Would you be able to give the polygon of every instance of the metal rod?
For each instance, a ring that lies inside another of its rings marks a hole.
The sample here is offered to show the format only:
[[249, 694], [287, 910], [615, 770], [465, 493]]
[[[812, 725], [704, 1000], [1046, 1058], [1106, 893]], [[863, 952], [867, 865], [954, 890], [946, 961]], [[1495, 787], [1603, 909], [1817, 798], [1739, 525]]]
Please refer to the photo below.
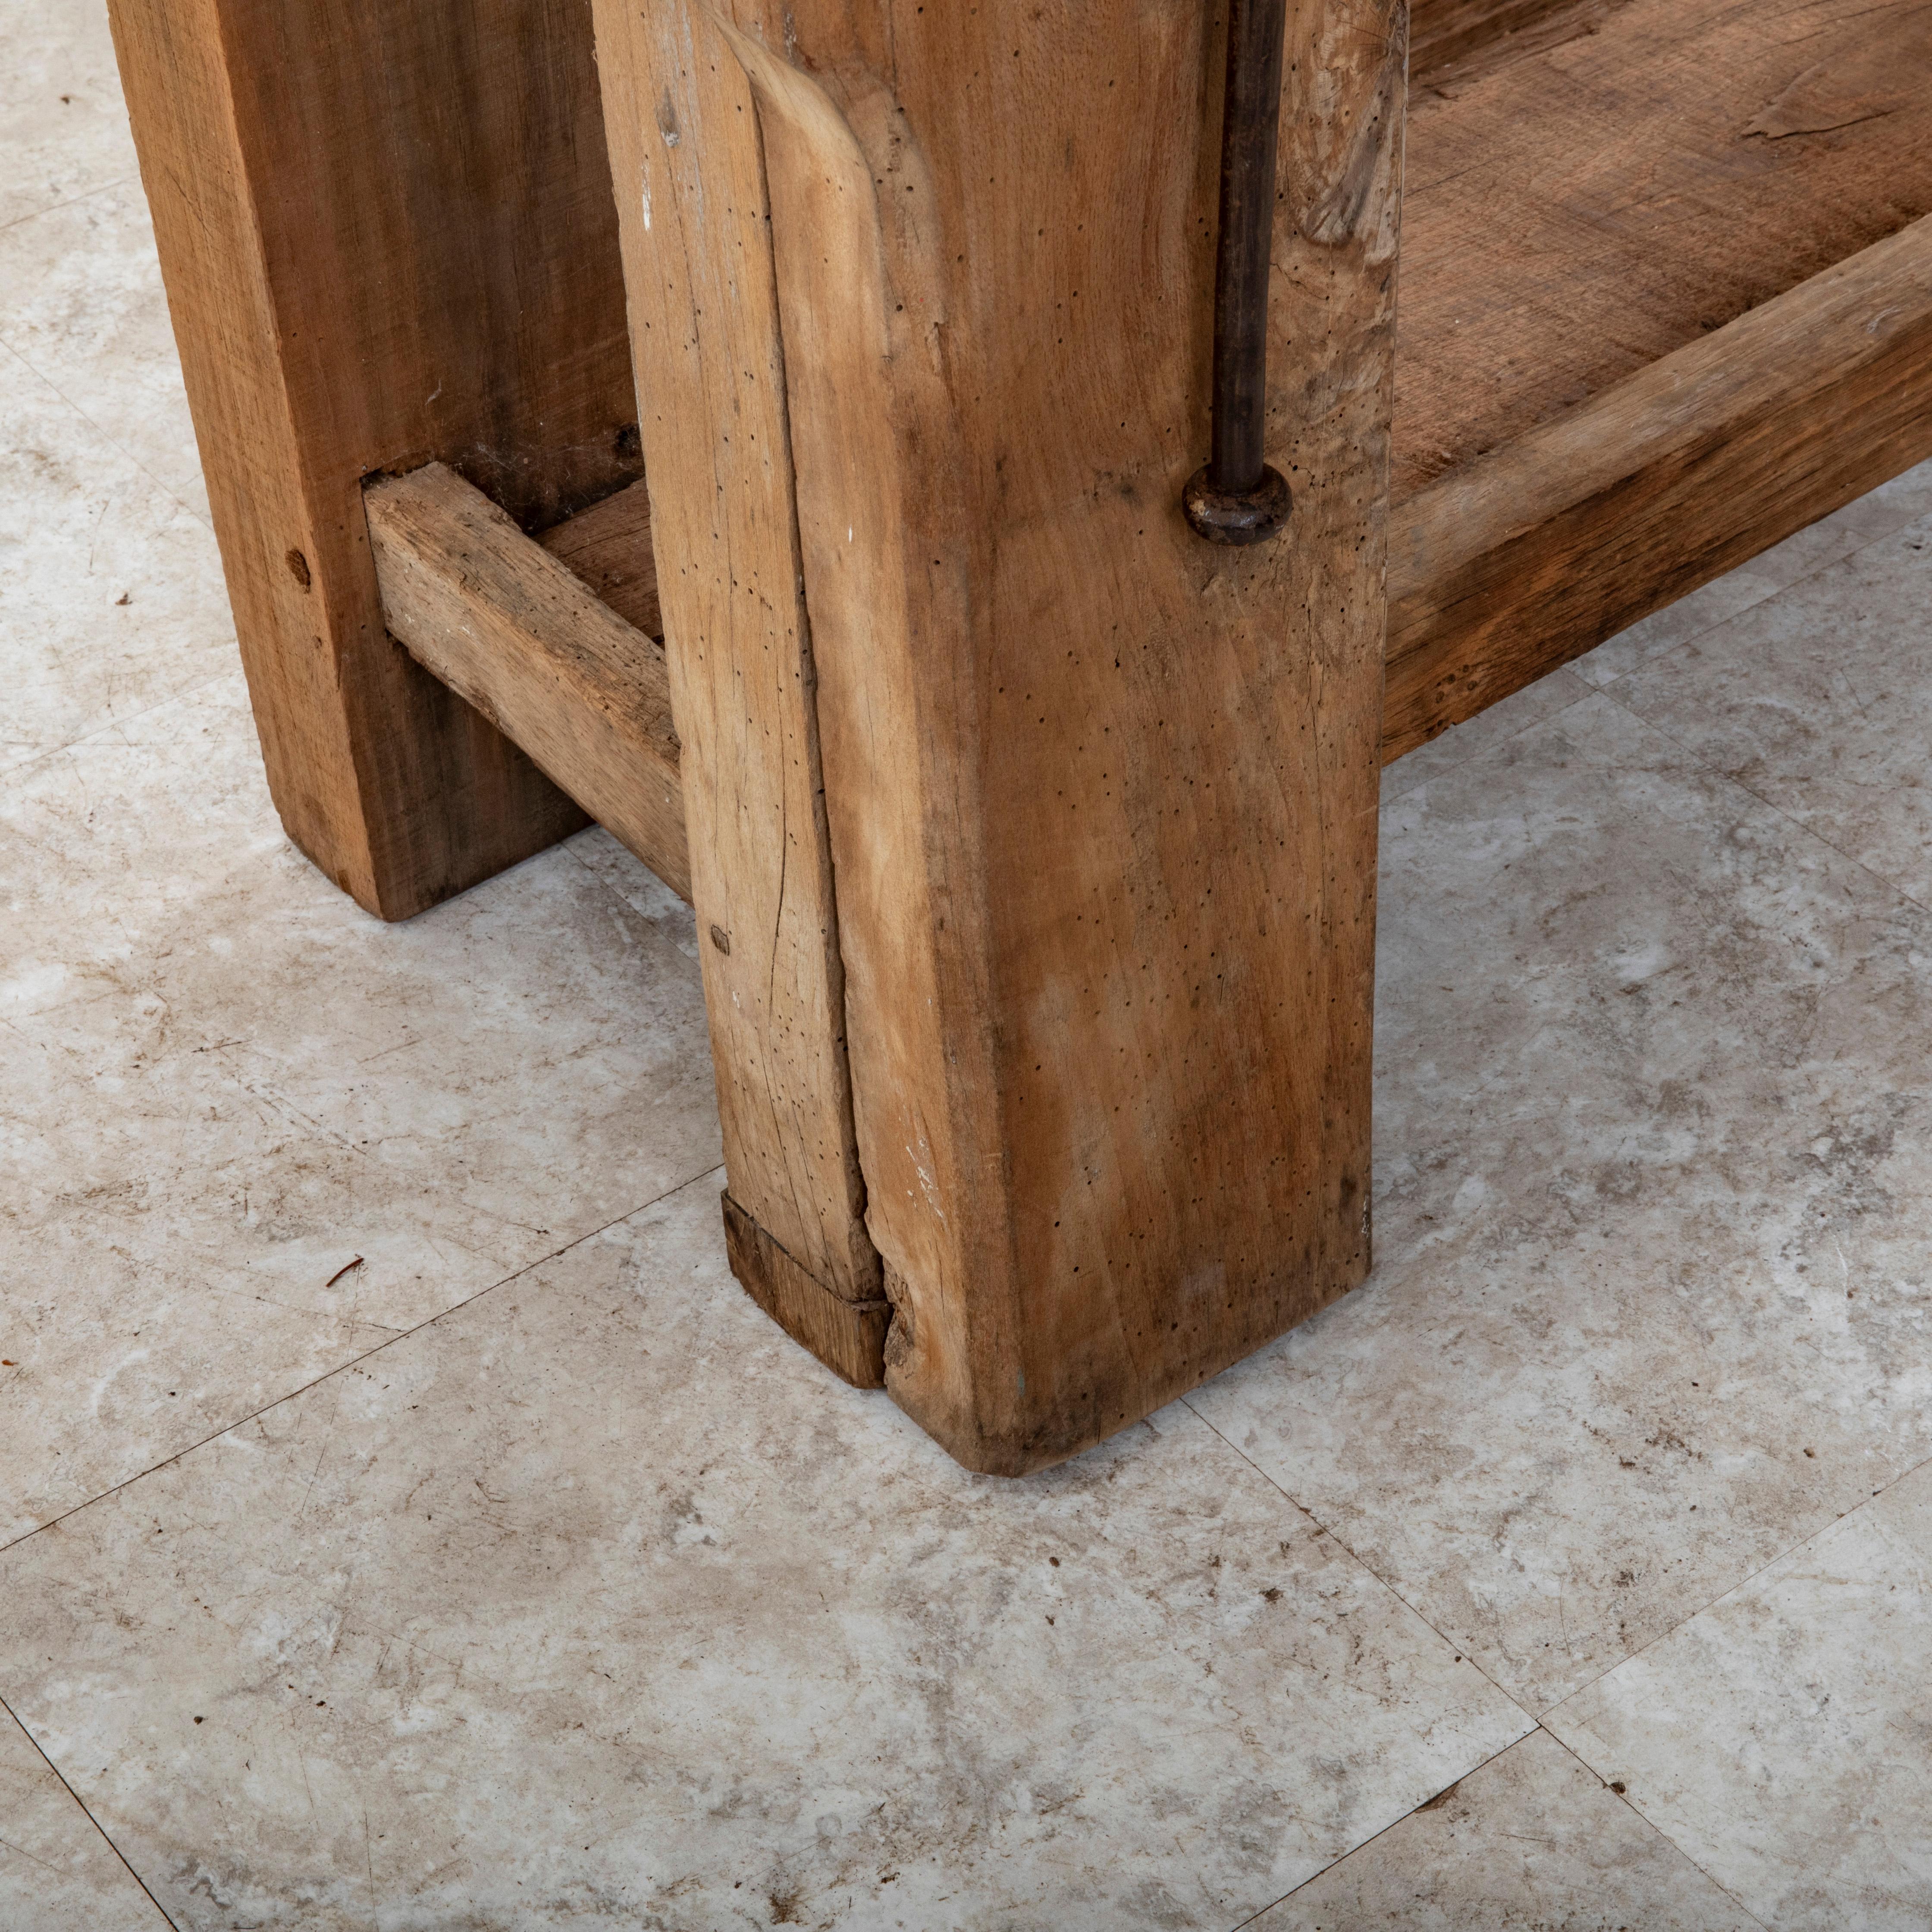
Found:
[[1241, 544], [1261, 542], [1285, 526], [1291, 508], [1286, 481], [1264, 462], [1268, 312], [1286, 5], [1286, 0], [1229, 0], [1216, 275], [1210, 460], [1190, 479], [1183, 498], [1186, 514], [1198, 534], [1216, 543]]

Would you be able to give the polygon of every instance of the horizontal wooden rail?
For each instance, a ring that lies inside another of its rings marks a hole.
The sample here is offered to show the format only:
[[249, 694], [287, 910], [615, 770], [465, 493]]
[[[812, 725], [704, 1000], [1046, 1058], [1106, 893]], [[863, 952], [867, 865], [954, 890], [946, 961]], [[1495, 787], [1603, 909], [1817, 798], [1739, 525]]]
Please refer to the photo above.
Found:
[[1392, 512], [1383, 758], [1396, 758], [1916, 463], [1932, 457], [1932, 218], [1924, 219], [1790, 290], [1415, 495]]
[[[1927, 218], [1802, 284], [1419, 494], [1392, 511], [1383, 758], [1397, 758], [1917, 462], [1932, 457], [1932, 218]], [[691, 892], [664, 651], [649, 634], [658, 610], [644, 486], [638, 484], [533, 540], [453, 471], [436, 464], [370, 485], [365, 498], [388, 626], [413, 656], [478, 710], [681, 895]]]
[[[364, 500], [387, 627], [412, 656], [484, 716], [559, 786], [688, 901], [692, 893], [677, 740], [673, 730], [668, 669], [662, 646], [611, 605], [648, 617], [656, 608], [640, 485], [584, 513], [541, 542], [528, 537], [484, 495], [442, 464], [434, 464], [369, 485]], [[609, 604], [592, 593], [602, 576]]]

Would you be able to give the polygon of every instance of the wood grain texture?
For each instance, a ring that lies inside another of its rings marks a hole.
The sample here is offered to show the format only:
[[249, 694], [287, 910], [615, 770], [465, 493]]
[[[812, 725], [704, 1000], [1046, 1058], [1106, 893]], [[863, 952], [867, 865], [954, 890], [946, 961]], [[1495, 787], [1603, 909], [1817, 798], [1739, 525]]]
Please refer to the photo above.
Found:
[[364, 474], [442, 459], [533, 529], [556, 520], [636, 478], [639, 461], [621, 284], [586, 0], [352, 0], [321, 9], [304, 0], [112, 0], [114, 33], [272, 790], [290, 836], [337, 883], [383, 917], [406, 917], [576, 828], [583, 814], [480, 717], [412, 662], [385, 634], [360, 502]]
[[[961, 1461], [1010, 1473], [1054, 1461], [1135, 1420], [1345, 1292], [1367, 1268], [1370, 1040], [1386, 476], [1405, 14], [1377, 0], [1310, 0], [1292, 9], [1275, 254], [1268, 453], [1298, 494], [1290, 538], [1250, 552], [1210, 550], [1186, 529], [1178, 496], [1204, 452], [1222, 50], [1210, 14], [1106, 0], [1049, 12], [1010, 2], [917, 12], [815, 2], [731, 22], [764, 138], [807, 604], [814, 652], [868, 1225], [887, 1262], [889, 1389]], [[716, 135], [680, 112], [642, 147], [655, 223], [680, 159]], [[722, 68], [698, 8], [656, 0], [664, 41]]]
[[1932, 7], [1916, 0], [1631, 0], [1582, 33], [1443, 94], [1419, 89], [1412, 105], [1408, 144], [1394, 490], [1399, 502], [1932, 211]]
[[1414, 0], [1411, 40], [1410, 72], [1412, 87], [1452, 92], [1505, 64], [1598, 29], [1608, 15], [1630, 0]]
[[1398, 756], [1932, 453], [1932, 219], [1857, 254], [1412, 499], [1394, 513], [1384, 756]]
[[662, 641], [662, 626], [650, 523], [648, 487], [641, 480], [538, 533], [537, 541], [548, 552], [569, 568], [604, 602], [646, 636]]
[[848, 1303], [874, 1303], [880, 1295], [879, 1259], [866, 1233], [846, 1054], [844, 992], [814, 700], [814, 651], [801, 590], [781, 350], [760, 149], [748, 87], [706, 15], [662, 4], [598, 0], [597, 35], [640, 392], [648, 400], [642, 428], [699, 928], [712, 934], [701, 953], [730, 1190], [742, 1210], [820, 1287]]
[[370, 485], [364, 495], [368, 526], [387, 628], [417, 660], [518, 746], [556, 784], [688, 901], [690, 884], [676, 739], [672, 727], [668, 673], [661, 646], [610, 609], [562, 561], [523, 533], [502, 511], [446, 466], [436, 463]]
[[727, 1192], [722, 1198], [728, 1257], [734, 1274], [754, 1301], [788, 1334], [849, 1384], [874, 1389], [884, 1386], [884, 1346], [891, 1306], [883, 1296], [860, 1303], [836, 1297], [796, 1262]]

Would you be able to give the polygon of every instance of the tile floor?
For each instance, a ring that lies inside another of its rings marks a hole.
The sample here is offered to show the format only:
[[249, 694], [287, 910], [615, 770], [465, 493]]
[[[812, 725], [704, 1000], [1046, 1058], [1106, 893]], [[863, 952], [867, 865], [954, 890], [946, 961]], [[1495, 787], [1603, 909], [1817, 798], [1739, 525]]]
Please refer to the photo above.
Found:
[[1932, 1889], [1932, 466], [1892, 484], [1392, 769], [1384, 788], [1376, 1276], [1323, 1318], [1087, 1458], [1020, 1484], [963, 1474], [880, 1396], [846, 1390], [777, 1334], [729, 1281], [716, 1212], [718, 1141], [688, 916], [603, 834], [592, 832], [404, 928], [368, 921], [286, 847], [263, 790], [148, 232], [98, 0], [5, 1], [0, 182], [0, 1926], [11, 1932], [140, 1928], [1924, 1928]]

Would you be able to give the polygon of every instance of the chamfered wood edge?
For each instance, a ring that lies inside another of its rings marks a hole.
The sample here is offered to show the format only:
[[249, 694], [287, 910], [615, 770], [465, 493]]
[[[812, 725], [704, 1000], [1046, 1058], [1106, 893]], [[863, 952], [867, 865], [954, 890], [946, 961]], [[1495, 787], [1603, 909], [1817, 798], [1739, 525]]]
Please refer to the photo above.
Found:
[[1392, 512], [1383, 759], [1396, 758], [1932, 454], [1932, 217], [1826, 271], [1394, 508]]
[[892, 1306], [884, 1298], [848, 1303], [818, 1281], [725, 1192], [721, 1196], [728, 1260], [734, 1274], [753, 1300], [790, 1336], [846, 1382], [861, 1388], [883, 1388], [885, 1384], [885, 1350]]
[[529, 538], [489, 499], [446, 466], [434, 463], [367, 484], [363, 500], [387, 628], [412, 656], [501, 730], [551, 779], [688, 902], [691, 891], [676, 737], [671, 725], [669, 674], [662, 647], [610, 608], [551, 550], [571, 550], [552, 534], [548, 544]]
[[814, 1278], [848, 1300], [878, 1298], [880, 1263], [864, 1222], [867, 1191], [856, 1152], [847, 1046], [845, 984], [816, 710], [817, 663], [800, 578], [795, 496], [762, 152], [748, 83], [709, 8], [593, 0], [598, 59], [616, 197], [654, 544], [663, 549], [661, 592], [696, 910], [711, 943], [699, 946], [727, 1170], [734, 1198]]

